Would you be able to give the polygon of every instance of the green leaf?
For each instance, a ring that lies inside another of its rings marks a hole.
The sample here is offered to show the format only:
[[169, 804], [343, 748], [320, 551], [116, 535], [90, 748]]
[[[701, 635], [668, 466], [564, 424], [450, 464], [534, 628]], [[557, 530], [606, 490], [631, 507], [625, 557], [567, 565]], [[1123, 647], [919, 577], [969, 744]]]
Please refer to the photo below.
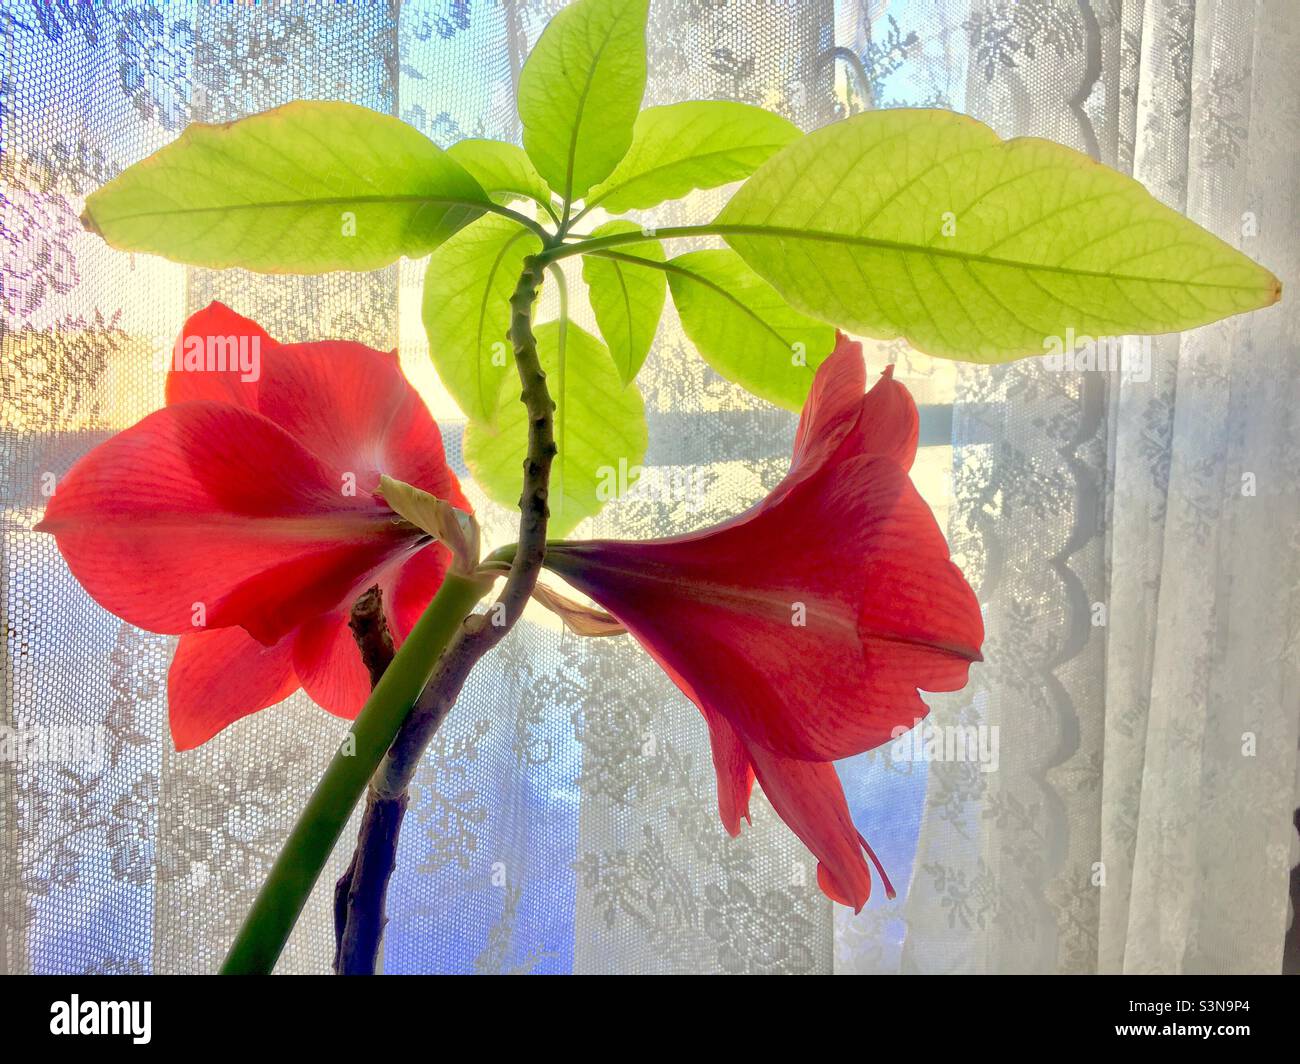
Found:
[[[622, 249], [626, 254], [615, 257], [587, 256], [583, 262], [583, 278], [588, 286], [591, 305], [602, 336], [608, 345], [613, 360], [623, 381], [628, 384], [635, 378], [651, 348], [666, 297], [666, 279], [663, 270], [638, 266], [634, 260], [640, 258], [662, 263], [665, 257], [662, 245], [658, 241], [648, 240]], [[640, 227], [628, 221], [616, 220], [599, 227], [591, 235], [597, 237], [612, 233], [637, 231]]]
[[683, 328], [707, 363], [724, 377], [760, 397], [791, 410], [800, 410], [810, 389], [815, 371], [834, 348], [835, 329], [790, 307], [775, 289], [750, 268], [736, 253], [725, 248], [687, 253], [668, 261], [668, 279]]
[[649, 208], [667, 200], [679, 198], [696, 189], [710, 189], [745, 178], [774, 153], [800, 136], [800, 130], [785, 118], [749, 104], [726, 101], [692, 101], [645, 109], [637, 116], [630, 148], [609, 177], [589, 191], [587, 205], [601, 204], [606, 210], [618, 213], [635, 208]]
[[795, 307], [857, 333], [883, 338], [905, 337], [920, 350], [945, 357], [990, 363], [1051, 350], [1066, 337], [1178, 331], [1267, 305], [1279, 298], [1280, 284], [1267, 270], [1153, 198], [1140, 184], [1066, 147], [1031, 137], [1002, 142], [987, 126], [951, 111], [902, 109], [864, 113], [810, 134], [775, 154], [741, 187], [716, 220], [728, 242]]
[[542, 176], [567, 202], [584, 197], [592, 185], [606, 177], [627, 151], [632, 139], [632, 129], [644, 92], [646, 77], [645, 34], [649, 0], [577, 0], [552, 17], [522, 69], [518, 90], [518, 109], [524, 131], [524, 146]]
[[89, 197], [83, 222], [116, 248], [161, 255], [174, 261], [210, 267], [240, 267], [263, 272], [318, 273], [333, 270], [372, 270], [404, 256], [421, 257], [492, 204], [472, 176], [418, 131], [395, 118], [347, 103], [300, 101], [224, 125], [191, 124], [174, 142], [131, 167]]
[[[548, 537], [561, 539], [582, 519], [598, 512], [645, 457], [647, 432], [642, 398], [635, 385], [624, 385], [615, 371], [608, 351], [595, 337], [570, 323], [565, 334], [565, 392], [553, 396], [557, 403], [556, 426], [558, 450], [550, 477]], [[523, 403], [514, 401], [503, 404], [495, 431], [473, 423], [467, 428], [464, 444], [465, 459], [474, 477], [492, 499], [511, 508], [518, 505], [527, 440], [528, 418]], [[559, 379], [561, 323], [552, 321], [535, 327], [540, 361], [549, 378]], [[503, 399], [517, 395], [517, 384], [502, 388]]]
[[535, 168], [523, 149], [514, 144], [487, 139], [467, 139], [454, 143], [446, 153], [464, 168], [495, 201], [503, 204], [522, 198], [529, 199], [546, 206], [550, 206], [551, 198], [547, 184]]
[[508, 338], [511, 311], [509, 300], [522, 273], [524, 258], [540, 251], [541, 241], [528, 230], [508, 218], [487, 215], [445, 241], [430, 257], [423, 293], [423, 316], [432, 359], [443, 384], [469, 418], [486, 423], [493, 422], [504, 381], [513, 380], [513, 350]]

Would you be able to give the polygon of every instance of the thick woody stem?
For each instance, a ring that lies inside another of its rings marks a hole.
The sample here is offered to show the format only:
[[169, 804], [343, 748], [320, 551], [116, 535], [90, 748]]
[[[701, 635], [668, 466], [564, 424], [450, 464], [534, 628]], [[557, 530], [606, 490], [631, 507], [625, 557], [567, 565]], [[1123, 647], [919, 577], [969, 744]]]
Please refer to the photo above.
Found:
[[369, 789], [356, 849], [347, 872], [337, 883], [335, 899], [336, 938], [335, 973], [339, 975], [374, 975], [386, 923], [385, 904], [388, 885], [395, 866], [398, 835], [409, 802], [406, 793], [386, 799]]
[[[336, 925], [341, 927], [335, 970], [339, 972], [373, 972], [384, 923], [383, 900], [395, 857], [398, 831], [407, 800], [407, 788], [426, 748], [453, 705], [474, 665], [503, 638], [521, 615], [534, 588], [545, 554], [550, 469], [556, 452], [553, 424], [555, 405], [548, 391], [530, 319], [546, 266], [539, 258], [528, 257], [511, 300], [510, 333], [529, 426], [527, 455], [524, 462], [518, 543], [503, 590], [487, 612], [466, 617], [371, 781], [357, 851], [344, 879], [349, 881], [346, 903], [336, 894]], [[363, 889], [371, 870], [384, 881], [380, 889]], [[346, 919], [338, 925], [340, 909], [346, 910]]]
[[[373, 974], [384, 927], [384, 899], [395, 862], [396, 840], [407, 804], [405, 794], [395, 799], [382, 799], [368, 789], [366, 809], [355, 852], [343, 876], [336, 882], [334, 908], [336, 947], [333, 967], [336, 974]], [[348, 623], [374, 688], [394, 657], [394, 644], [385, 617], [381, 590], [376, 584], [361, 595], [353, 605]]]
[[368, 673], [372, 688], [376, 685], [392, 660], [395, 652], [394, 645], [385, 617], [381, 589], [376, 584], [359, 596], [353, 606], [348, 623]]
[[509, 335], [513, 346], [529, 427], [528, 448], [523, 468], [518, 544], [504, 588], [486, 614], [470, 616], [443, 655], [434, 674], [397, 736], [372, 784], [380, 795], [393, 796], [405, 791], [428, 744], [459, 695], [465, 681], [475, 664], [504, 637], [521, 615], [534, 588], [545, 554], [549, 476], [556, 449], [553, 428], [555, 404], [549, 393], [531, 325], [531, 314], [545, 266], [539, 259], [529, 257], [510, 301], [512, 313]]

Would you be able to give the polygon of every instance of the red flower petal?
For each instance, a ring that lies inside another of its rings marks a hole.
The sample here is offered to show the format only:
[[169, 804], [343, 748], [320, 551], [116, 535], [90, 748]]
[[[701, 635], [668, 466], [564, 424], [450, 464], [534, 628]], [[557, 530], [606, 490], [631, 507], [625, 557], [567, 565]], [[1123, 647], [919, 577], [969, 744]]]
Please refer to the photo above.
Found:
[[928, 712], [916, 689], [949, 690], [963, 685], [970, 662], [978, 659], [983, 627], [977, 602], [948, 555], [946, 544], [929, 510], [899, 466], [885, 457], [851, 458], [799, 482], [775, 505], [746, 521], [687, 537], [642, 543], [602, 541], [556, 545], [548, 549], [547, 564], [615, 615], [701, 703], [739, 729], [748, 739], [786, 756], [829, 762], [881, 745], [898, 725], [909, 727]]
[[853, 824], [834, 765], [783, 758], [753, 744], [748, 744], [730, 724], [701, 701], [687, 682], [651, 652], [683, 692], [701, 710], [708, 726], [716, 776], [720, 817], [725, 829], [734, 837], [740, 834], [740, 819], [750, 820], [749, 801], [758, 765], [763, 766], [759, 782], [777, 814], [819, 859], [818, 880], [820, 888], [833, 900], [860, 910], [870, 895], [870, 876], [862, 857], [864, 850], [875, 864], [891, 899], [896, 894], [877, 858]]
[[724, 528], [744, 523], [781, 502], [797, 485], [855, 457], [878, 455], [891, 459], [905, 471], [910, 470], [916, 454], [919, 432], [919, 418], [915, 403], [905, 387], [893, 380], [893, 365], [886, 368], [870, 391], [863, 395], [865, 377], [860, 344], [849, 341], [840, 333], [834, 353], [819, 367], [800, 419], [790, 471], [768, 496], [746, 512], [696, 536], [709, 536]]
[[[852, 821], [839, 777], [832, 764], [784, 758], [751, 744], [750, 751], [759, 784], [780, 818], [791, 828], [818, 860], [818, 881], [824, 893], [834, 900], [860, 911], [871, 893], [871, 874], [863, 854], [865, 844]], [[893, 897], [892, 887], [885, 878], [887, 892]]]
[[[199, 342], [207, 362], [225, 364], [226, 369], [176, 370], [175, 359], [167, 380], [168, 404], [197, 400], [224, 401], [260, 412], [285, 429], [339, 474], [355, 473], [358, 491], [373, 491], [380, 471], [424, 489], [466, 510], [470, 508], [445, 460], [441, 434], [421, 399], [403, 375], [395, 352], [381, 352], [358, 343], [339, 341], [280, 345], [256, 323], [216, 301], [189, 318], [178, 342], [183, 357], [188, 344]], [[255, 350], [257, 379], [248, 382], [233, 352]]]
[[139, 627], [166, 633], [193, 632], [195, 603], [204, 604], [207, 628], [242, 625], [262, 643], [272, 645], [303, 621], [333, 608], [375, 572], [419, 542], [415, 534], [393, 524], [391, 510], [370, 496], [343, 497], [332, 471], [269, 419], [229, 404], [195, 401], [164, 408], [83, 456], [57, 488], [38, 529], [54, 533], [73, 574], [102, 606]]
[[369, 677], [348, 624], [349, 611], [344, 610], [315, 618], [303, 625], [292, 639], [294, 667], [303, 687], [315, 703], [334, 715], [355, 720], [371, 691]]
[[735, 834], [755, 776], [780, 816], [818, 857], [818, 883], [831, 898], [860, 909], [870, 894], [869, 856], [890, 888], [874, 855], [853, 825], [832, 761], [881, 745], [928, 713], [917, 689], [948, 690], [963, 686], [984, 637], [978, 602], [950, 558], [944, 537], [907, 475], [917, 444], [918, 416], [910, 396], [888, 370], [865, 397], [860, 348], [841, 337], [833, 355], [819, 368], [798, 432], [791, 472], [765, 500], [731, 521], [684, 536], [643, 543], [602, 541], [549, 544], [545, 564], [613, 613], [699, 708], [709, 725], [723, 824]]
[[226, 402], [252, 410], [257, 410], [257, 378], [246, 372], [238, 357], [241, 350], [246, 358], [255, 355], [254, 372], [260, 376], [266, 355], [277, 344], [257, 323], [236, 313], [220, 302], [213, 302], [187, 319], [180, 338], [172, 350], [165, 388], [166, 401], [169, 405], [187, 401], [204, 400]]
[[387, 571], [379, 581], [382, 593], [386, 617], [395, 645], [400, 646], [439, 590], [450, 563], [451, 553], [446, 547], [435, 543], [424, 547], [402, 564]]
[[858, 420], [850, 439], [842, 448], [858, 455], [881, 455], [896, 461], [905, 471], [910, 470], [915, 458], [919, 433], [919, 417], [915, 403], [906, 388], [893, 379], [893, 365], [883, 371], [880, 378], [862, 401]]
[[[354, 596], [376, 580], [383, 586], [390, 627], [400, 643], [440, 587], [448, 564], [447, 552], [401, 522], [373, 492], [384, 472], [470, 510], [446, 461], [440, 432], [392, 353], [344, 342], [279, 345], [256, 323], [215, 302], [189, 319], [175, 348], [166, 387], [169, 406], [90, 452], [65, 478], [38, 528], [54, 533], [73, 573], [97, 601], [126, 620], [154, 631], [186, 633], [172, 678], [177, 740], [195, 746], [230, 721], [282, 697], [302, 680], [314, 700], [341, 716], [354, 717], [368, 694], [368, 680], [346, 623]], [[230, 683], [221, 668], [237, 668], [245, 658], [250, 672]]]
[[168, 701], [171, 733], [177, 750], [189, 750], [203, 743], [236, 720], [282, 701], [300, 687], [292, 662], [291, 639], [266, 648], [240, 628], [224, 628], [183, 635], [179, 641], [168, 675]]
[[750, 820], [749, 801], [755, 776], [751, 760], [739, 735], [724, 718], [710, 711], [696, 700], [708, 723], [712, 756], [716, 774], [719, 812], [724, 827], [732, 837], [740, 835], [740, 819]]
[[723, 825], [733, 837], [739, 834], [741, 817], [749, 821], [749, 798], [759, 764], [762, 768], [759, 782], [777, 814], [818, 858], [819, 887], [833, 900], [860, 910], [870, 895], [870, 876], [861, 856], [864, 850], [876, 866], [890, 898], [896, 896], [885, 871], [852, 822], [837, 773], [832, 764], [783, 758], [745, 741], [726, 720], [710, 710], [678, 675], [671, 676], [701, 711], [707, 721], [718, 788], [718, 804]]
[[790, 473], [759, 507], [772, 506], [796, 484], [827, 467], [857, 456], [880, 455], [890, 458], [909, 471], [916, 455], [919, 431], [919, 418], [915, 403], [905, 387], [893, 380], [893, 366], [887, 367], [870, 391], [864, 396], [865, 376], [861, 345], [839, 335], [834, 353], [819, 367], [800, 419]]
[[[293, 639], [293, 660], [303, 687], [314, 702], [334, 715], [354, 720], [371, 692], [370, 682], [348, 623], [350, 607], [310, 620], [300, 628]], [[449, 565], [450, 553], [439, 544], [429, 544], [400, 564], [391, 566], [378, 576], [388, 624], [395, 645], [400, 646], [438, 591]]]
[[380, 472], [414, 485], [467, 511], [471, 509], [446, 461], [441, 434], [420, 397], [405, 378], [395, 357], [356, 343], [331, 341], [280, 346], [268, 362], [257, 392], [258, 410], [291, 434], [339, 474], [354, 474], [357, 493], [375, 491]]
[[795, 441], [791, 471], [818, 468], [830, 458], [857, 424], [865, 389], [865, 372], [861, 344], [850, 341], [838, 331], [834, 352], [819, 366], [811, 389], [802, 411]]

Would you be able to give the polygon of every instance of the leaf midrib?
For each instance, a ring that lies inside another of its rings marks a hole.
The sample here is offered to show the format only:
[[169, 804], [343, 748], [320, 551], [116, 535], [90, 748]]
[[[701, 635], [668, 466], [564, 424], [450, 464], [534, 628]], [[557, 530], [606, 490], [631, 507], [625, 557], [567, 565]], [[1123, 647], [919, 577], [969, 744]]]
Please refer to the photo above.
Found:
[[1196, 287], [1223, 290], [1260, 291], [1262, 286], [1238, 285], [1175, 279], [1166, 277], [1133, 275], [1037, 263], [1030, 263], [973, 252], [950, 250], [929, 246], [827, 231], [765, 226], [726, 225], [719, 228], [741, 235], [764, 236], [871, 247], [911, 254], [953, 259], [1033, 272], [1045, 272], [1069, 276], [1092, 277], [1101, 280], [1173, 285], [1179, 287]]
[[578, 102], [578, 106], [571, 134], [567, 161], [565, 195], [566, 204], [572, 200], [577, 147], [585, 112], [586, 103], [603, 53], [619, 25], [619, 18], [615, 17], [611, 22], [600, 45], [593, 56]]
[[[699, 226], [664, 227], [655, 234], [660, 239], [692, 238], [702, 236], [750, 236], [764, 238], [777, 238], [876, 248], [910, 254], [946, 258], [967, 262], [975, 262], [1029, 272], [1044, 272], [1076, 277], [1089, 277], [1105, 280], [1234, 291], [1260, 292], [1265, 285], [1247, 285], [1185, 280], [1156, 276], [1143, 276], [1019, 261], [973, 252], [949, 250], [931, 246], [830, 231], [753, 224], [718, 223]], [[629, 234], [629, 239], [608, 242], [602, 247], [583, 246], [582, 242], [564, 246], [563, 254], [595, 254], [617, 244], [634, 243], [645, 239], [639, 234]]]
[[612, 263], [618, 281], [624, 304], [624, 315], [626, 324], [628, 361], [622, 376], [625, 381], [629, 380], [632, 360], [634, 355], [636, 343], [633, 327], [633, 305], [621, 263], [616, 261]]
[[[486, 211], [493, 211], [496, 205], [479, 200], [461, 197], [446, 197], [423, 195], [353, 195], [292, 200], [266, 201], [197, 207], [174, 208], [107, 215], [103, 221], [121, 222], [139, 219], [248, 210], [270, 210], [363, 203], [368, 204], [405, 203], [420, 204], [442, 204], [471, 207]], [[87, 210], [93, 222], [98, 226], [102, 224], [92, 207]]]
[[755, 312], [743, 301], [721, 285], [701, 274], [680, 265], [671, 260], [664, 262], [643, 259], [636, 256], [614, 252], [598, 251], [591, 253], [599, 257], [612, 259], [618, 262], [645, 266], [677, 274], [711, 289], [734, 304], [741, 312], [751, 318], [755, 323], [768, 332], [782, 345], [789, 346], [789, 341], [783, 336], [769, 323]]
[[779, 144], [749, 144], [682, 156], [668, 162], [651, 167], [636, 173], [603, 190], [585, 206], [589, 209], [606, 201], [620, 191], [633, 186], [663, 171], [689, 164], [719, 157], [731, 157], [742, 151], [750, 151], [771, 148], [773, 153], [786, 146], [787, 141]]

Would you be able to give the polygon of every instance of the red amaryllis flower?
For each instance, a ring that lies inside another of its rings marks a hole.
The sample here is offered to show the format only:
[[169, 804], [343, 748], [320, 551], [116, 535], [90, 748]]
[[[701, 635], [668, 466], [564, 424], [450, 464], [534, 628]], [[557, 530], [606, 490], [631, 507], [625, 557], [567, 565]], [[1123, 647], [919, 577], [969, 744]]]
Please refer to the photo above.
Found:
[[818, 858], [818, 882], [829, 897], [860, 910], [870, 894], [870, 874], [863, 850], [880, 866], [853, 824], [833, 761], [890, 741], [895, 727], [909, 728], [928, 711], [917, 690], [948, 691], [964, 687], [970, 663], [979, 660], [983, 628], [977, 600], [950, 556], [942, 533], [907, 475], [917, 448], [918, 418], [915, 404], [889, 368], [867, 395], [861, 347], [840, 337], [835, 352], [819, 369], [800, 421], [790, 473], [765, 500], [741, 516], [702, 532], [649, 542], [573, 542], [548, 546], [546, 565], [613, 613], [698, 707], [709, 725], [723, 825], [737, 835], [755, 777], [777, 812]]
[[196, 747], [235, 720], [283, 700], [300, 687], [321, 707], [344, 718], [356, 717], [369, 691], [369, 680], [346, 623], [353, 601], [366, 587], [379, 583], [393, 640], [403, 640], [439, 587], [449, 562], [448, 550], [396, 516], [375, 490], [381, 473], [414, 485], [462, 509], [470, 509], [445, 459], [440, 431], [391, 354], [346, 341], [280, 345], [254, 322], [215, 302], [189, 319], [174, 350], [166, 384], [167, 406], [90, 451], [59, 484], [37, 529], [53, 533], [73, 574], [99, 604], [132, 624], [154, 632], [182, 635], [169, 674], [169, 717], [177, 749]]

